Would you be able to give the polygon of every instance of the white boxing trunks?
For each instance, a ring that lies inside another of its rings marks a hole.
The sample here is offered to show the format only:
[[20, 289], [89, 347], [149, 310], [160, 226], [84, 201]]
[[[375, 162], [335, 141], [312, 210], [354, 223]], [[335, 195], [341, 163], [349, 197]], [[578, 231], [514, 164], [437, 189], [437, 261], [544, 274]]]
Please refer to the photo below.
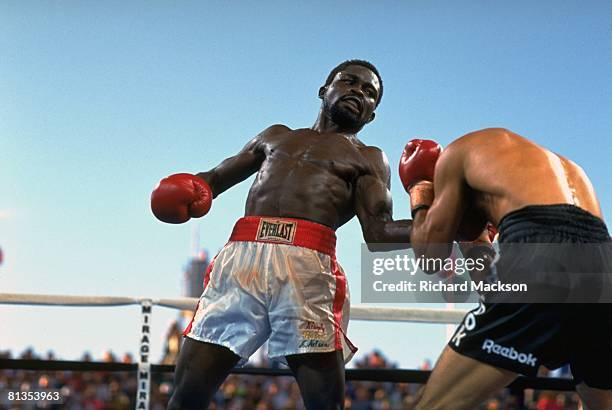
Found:
[[347, 363], [357, 350], [346, 337], [349, 315], [349, 293], [345, 276], [335, 257], [336, 236], [331, 228], [312, 222], [298, 219], [248, 216], [237, 221], [229, 241], [209, 265], [204, 280], [204, 290], [191, 322], [183, 334], [192, 339], [225, 346], [241, 357], [240, 366], [267, 340], [269, 357], [283, 361], [286, 355], [342, 350]]

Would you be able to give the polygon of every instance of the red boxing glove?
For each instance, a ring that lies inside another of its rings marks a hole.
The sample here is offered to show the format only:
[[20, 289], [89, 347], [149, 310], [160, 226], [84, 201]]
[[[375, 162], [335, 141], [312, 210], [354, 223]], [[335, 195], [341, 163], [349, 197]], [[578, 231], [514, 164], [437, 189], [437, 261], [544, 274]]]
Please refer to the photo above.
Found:
[[430, 140], [414, 139], [407, 143], [400, 160], [399, 169], [400, 178], [407, 192], [417, 183], [421, 181], [433, 181], [435, 164], [442, 151], [442, 147], [437, 142]]
[[161, 180], [152, 192], [151, 199], [151, 208], [154, 215], [160, 220], [164, 222], [177, 224], [186, 222], [192, 217], [201, 217], [209, 212], [212, 202], [212, 191], [208, 183], [201, 178], [191, 174], [185, 173], [179, 173], [170, 176]]
[[400, 160], [399, 170], [400, 178], [406, 190], [410, 195], [411, 209], [413, 218], [418, 210], [423, 209], [427, 209], [433, 201], [434, 194], [433, 189], [433, 180], [436, 161], [442, 152], [442, 148], [437, 142], [430, 140], [414, 139], [406, 144], [404, 151]]

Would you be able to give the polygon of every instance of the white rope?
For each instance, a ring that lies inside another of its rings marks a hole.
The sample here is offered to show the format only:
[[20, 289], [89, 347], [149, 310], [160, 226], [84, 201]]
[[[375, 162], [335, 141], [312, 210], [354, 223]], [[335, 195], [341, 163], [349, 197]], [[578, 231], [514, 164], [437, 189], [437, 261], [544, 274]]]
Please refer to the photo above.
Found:
[[351, 320], [378, 321], [390, 321], [447, 324], [459, 324], [463, 319], [468, 310], [452, 310], [440, 309], [418, 308], [383, 307], [359, 305], [351, 305], [350, 316]]
[[172, 308], [183, 310], [194, 310], [198, 301], [198, 298], [167, 298], [163, 299], [156, 300], [156, 304], [163, 307]]
[[[194, 310], [197, 303], [198, 298], [168, 298], [156, 299], [141, 297], [91, 296], [17, 294], [0, 293], [0, 304], [26, 305], [63, 306], [115, 306], [139, 304], [144, 300], [151, 300], [153, 305], [183, 310]], [[351, 320], [413, 322], [422, 323], [459, 324], [468, 310], [455, 310], [416, 308], [384, 307], [361, 305], [351, 305]]]
[[121, 297], [107, 296], [83, 296], [61, 295], [20, 294], [0, 293], [0, 304], [33, 305], [46, 305], [69, 306], [115, 306], [139, 304], [141, 299], [145, 298]]

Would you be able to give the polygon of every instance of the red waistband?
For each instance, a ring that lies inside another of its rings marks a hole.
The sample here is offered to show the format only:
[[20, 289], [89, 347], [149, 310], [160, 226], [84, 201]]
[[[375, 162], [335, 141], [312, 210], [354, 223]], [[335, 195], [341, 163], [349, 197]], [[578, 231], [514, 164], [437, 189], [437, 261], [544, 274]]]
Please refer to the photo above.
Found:
[[272, 243], [285, 244], [307, 248], [331, 255], [335, 255], [335, 250], [336, 236], [334, 230], [326, 226], [316, 223], [300, 219], [271, 217], [249, 216], [239, 219], [235, 225], [229, 241], [248, 241]]

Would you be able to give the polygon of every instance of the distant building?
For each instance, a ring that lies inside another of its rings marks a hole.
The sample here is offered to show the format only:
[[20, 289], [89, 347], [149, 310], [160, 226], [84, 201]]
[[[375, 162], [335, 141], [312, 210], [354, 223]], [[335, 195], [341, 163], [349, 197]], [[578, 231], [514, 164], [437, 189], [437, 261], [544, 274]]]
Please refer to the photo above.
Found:
[[201, 250], [196, 256], [190, 259], [184, 271], [183, 284], [183, 296], [188, 297], [199, 298], [203, 291], [203, 284], [205, 271], [209, 264], [209, 260], [207, 252], [205, 250]]
[[[204, 250], [200, 250], [196, 255], [190, 258], [183, 271], [182, 284], [182, 297], [199, 298], [203, 291], [203, 286], [204, 276], [209, 263], [208, 253]], [[193, 309], [189, 309], [180, 312], [176, 320], [171, 323], [167, 331], [164, 343], [165, 344], [162, 359], [162, 364], [170, 364], [174, 363], [178, 355], [182, 341], [182, 331], [191, 320], [193, 315]]]

